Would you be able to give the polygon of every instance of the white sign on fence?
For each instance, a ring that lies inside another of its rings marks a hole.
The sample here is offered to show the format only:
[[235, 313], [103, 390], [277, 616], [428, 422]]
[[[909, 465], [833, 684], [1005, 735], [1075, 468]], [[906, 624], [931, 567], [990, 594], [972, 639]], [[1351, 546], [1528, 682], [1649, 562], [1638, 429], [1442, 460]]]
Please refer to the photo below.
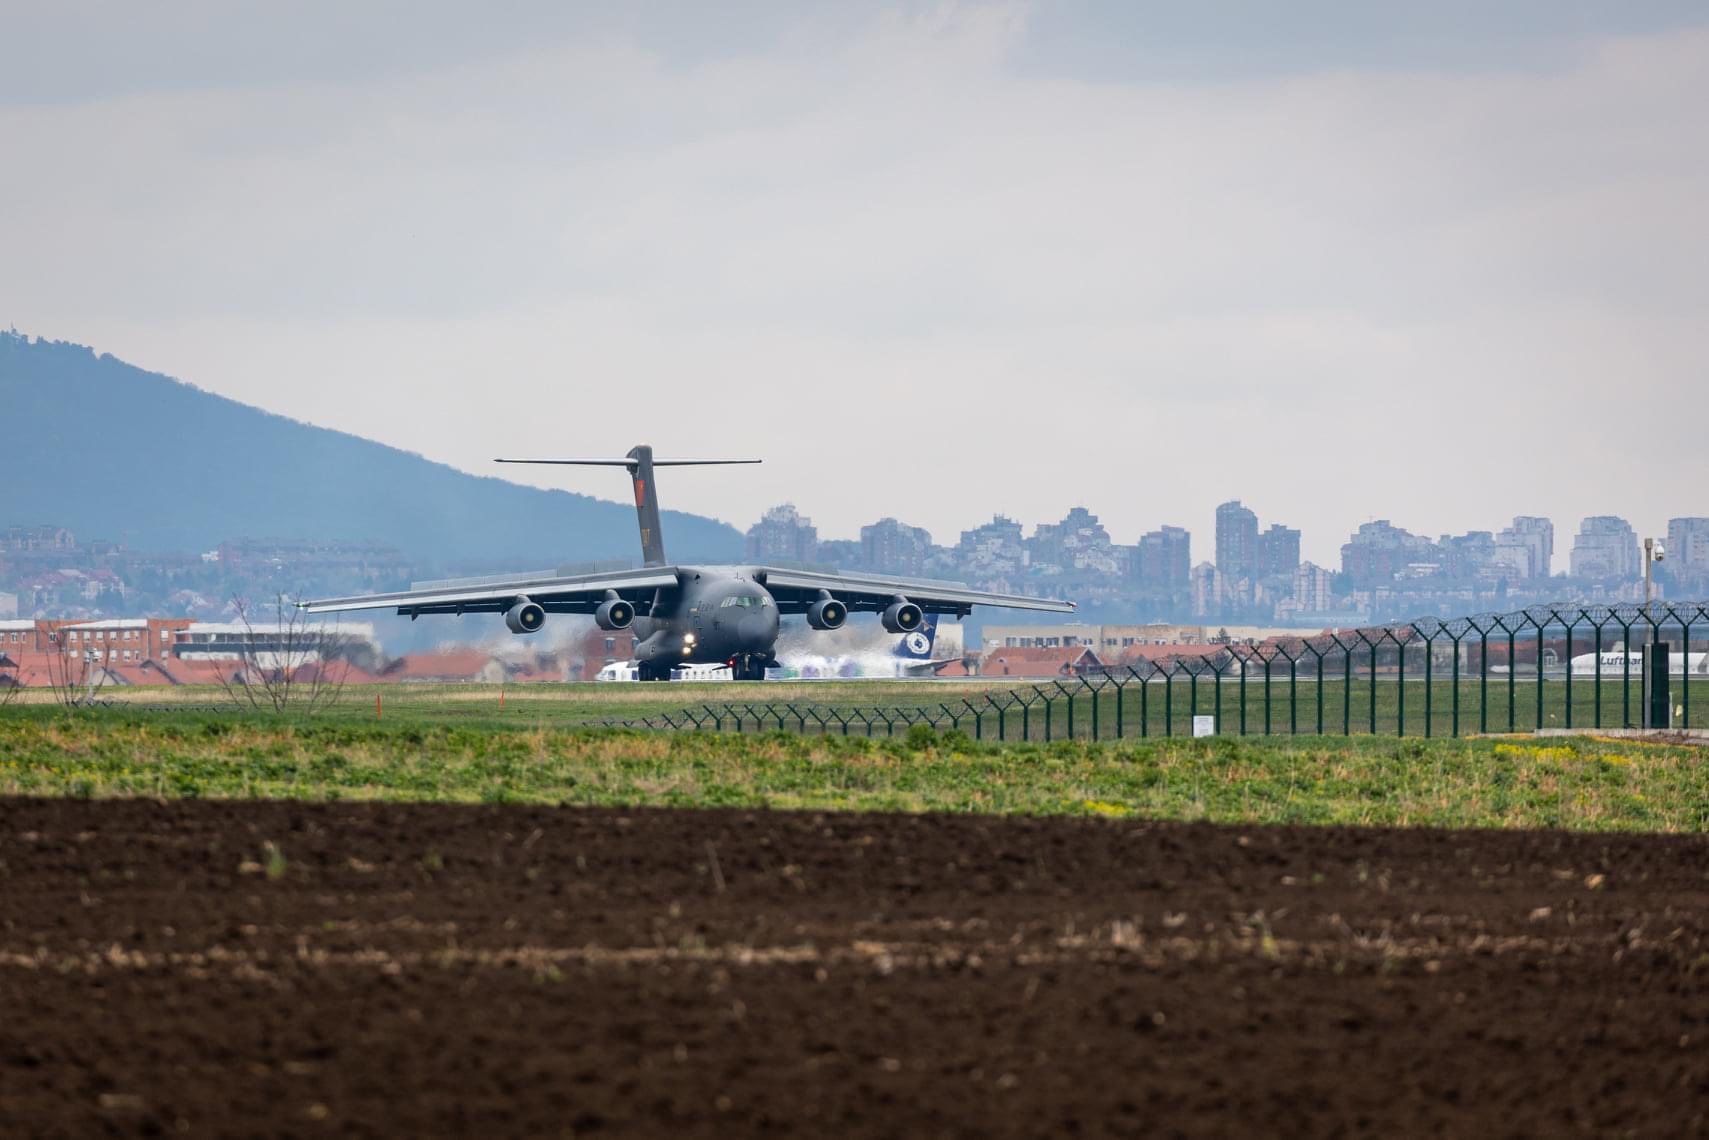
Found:
[[1192, 720], [1192, 734], [1194, 738], [1214, 736], [1216, 732], [1216, 718], [1212, 715], [1193, 715]]

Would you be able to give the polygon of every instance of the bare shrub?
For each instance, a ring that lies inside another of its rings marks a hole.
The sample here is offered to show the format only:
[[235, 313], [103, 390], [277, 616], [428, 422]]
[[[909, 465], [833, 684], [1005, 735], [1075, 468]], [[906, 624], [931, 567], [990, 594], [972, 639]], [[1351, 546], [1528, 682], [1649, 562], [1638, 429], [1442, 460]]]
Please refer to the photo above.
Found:
[[62, 626], [49, 632], [47, 636], [49, 647], [47, 665], [49, 688], [56, 702], [66, 708], [85, 707], [96, 703], [102, 689], [110, 678], [109, 668], [114, 658], [115, 650], [111, 643], [92, 639], [86, 635], [91, 632]]
[[346, 656], [347, 644], [335, 625], [311, 618], [284, 595], [278, 595], [271, 605], [261, 607], [261, 612], [272, 620], [255, 621], [254, 608], [243, 598], [233, 598], [240, 632], [219, 655], [232, 666], [216, 670], [217, 681], [227, 699], [239, 707], [282, 713], [288, 711], [311, 713], [339, 702], [351, 665]]

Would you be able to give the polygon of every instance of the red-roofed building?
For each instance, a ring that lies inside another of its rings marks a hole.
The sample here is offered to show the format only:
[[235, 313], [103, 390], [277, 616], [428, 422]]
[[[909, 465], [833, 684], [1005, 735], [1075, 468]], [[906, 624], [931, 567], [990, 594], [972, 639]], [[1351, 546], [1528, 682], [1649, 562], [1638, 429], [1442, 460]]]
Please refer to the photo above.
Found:
[[192, 623], [192, 619], [186, 618], [131, 618], [84, 620], [80, 619], [65, 620], [33, 619], [0, 621], [0, 650], [52, 653], [62, 646], [83, 653], [97, 653], [104, 659], [135, 663], [145, 659], [167, 657], [171, 646]]
[[1184, 644], [1164, 645], [1135, 645], [1125, 649], [1115, 665], [1120, 666], [1135, 666], [1145, 661], [1162, 662], [1170, 660], [1213, 658], [1226, 653], [1229, 647], [1221, 645]]
[[[325, 665], [325, 683], [330, 686], [347, 685], [365, 685], [389, 682], [389, 678], [360, 668], [347, 662], [335, 661]], [[299, 667], [295, 676], [296, 684], [313, 684], [320, 678], [323, 666], [319, 663], [309, 663]]]
[[1023, 647], [995, 649], [985, 655], [980, 664], [980, 675], [988, 677], [1012, 677], [1030, 679], [1047, 679], [1078, 676], [1102, 672], [1105, 667], [1093, 649], [1085, 646], [1055, 646], [1051, 647]]
[[380, 680], [392, 682], [460, 682], [477, 681], [497, 682], [506, 680], [506, 668], [487, 651], [469, 648], [457, 648], [428, 653], [410, 655], [394, 660], [381, 671]]

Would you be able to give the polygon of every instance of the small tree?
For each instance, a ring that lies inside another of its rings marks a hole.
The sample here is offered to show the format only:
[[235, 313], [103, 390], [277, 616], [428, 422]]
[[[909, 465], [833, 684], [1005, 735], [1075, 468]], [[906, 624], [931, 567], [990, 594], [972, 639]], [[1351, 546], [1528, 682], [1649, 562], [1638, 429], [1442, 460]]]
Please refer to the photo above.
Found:
[[57, 703], [68, 708], [84, 707], [93, 704], [110, 676], [109, 669], [115, 651], [109, 642], [80, 637], [80, 631], [62, 626], [47, 633], [48, 646], [47, 669], [50, 689]]
[[272, 623], [255, 624], [249, 602], [233, 597], [241, 639], [231, 646], [231, 668], [216, 671], [217, 681], [226, 697], [237, 706], [282, 713], [288, 710], [308, 713], [338, 703], [351, 665], [345, 655], [345, 641], [334, 626], [311, 619], [283, 594], [262, 611], [271, 613]]

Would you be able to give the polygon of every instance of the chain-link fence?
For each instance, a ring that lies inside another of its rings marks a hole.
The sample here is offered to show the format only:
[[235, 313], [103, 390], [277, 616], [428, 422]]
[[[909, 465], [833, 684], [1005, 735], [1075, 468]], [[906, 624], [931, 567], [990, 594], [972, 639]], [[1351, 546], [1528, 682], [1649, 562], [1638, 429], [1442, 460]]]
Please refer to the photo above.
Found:
[[884, 706], [759, 699], [709, 703], [637, 720], [614, 720], [607, 723], [666, 730], [765, 731], [894, 737], [917, 723], [991, 740], [1112, 739], [1199, 734], [1384, 734], [1427, 737], [1558, 728], [1692, 727], [1692, 696], [1709, 688], [1709, 602], [1655, 603], [1650, 606], [1549, 606], [1449, 620], [1427, 618], [1401, 624], [1203, 649], [987, 693], [933, 702], [924, 683], [920, 703]]

